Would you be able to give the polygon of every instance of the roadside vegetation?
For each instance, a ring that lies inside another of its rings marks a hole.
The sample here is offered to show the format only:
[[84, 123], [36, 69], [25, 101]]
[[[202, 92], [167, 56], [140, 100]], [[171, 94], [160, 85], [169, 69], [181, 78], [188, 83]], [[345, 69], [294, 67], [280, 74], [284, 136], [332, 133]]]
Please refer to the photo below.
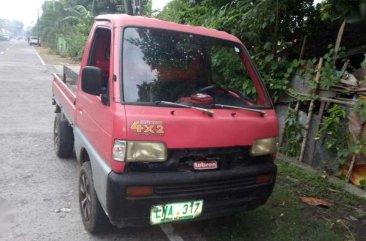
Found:
[[[116, 1], [104, 0], [99, 1], [91, 0], [60, 0], [58, 1], [45, 1], [42, 7], [42, 11], [43, 13], [38, 24], [33, 28], [32, 32], [27, 34], [40, 35], [41, 41], [44, 45], [51, 49], [51, 51], [59, 54], [65, 57], [70, 57], [80, 61], [84, 50], [84, 46], [94, 20], [94, 17], [101, 14], [120, 13], [126, 13], [123, 0]], [[145, 13], [151, 14], [151, 0], [147, 1], [143, 1]]]

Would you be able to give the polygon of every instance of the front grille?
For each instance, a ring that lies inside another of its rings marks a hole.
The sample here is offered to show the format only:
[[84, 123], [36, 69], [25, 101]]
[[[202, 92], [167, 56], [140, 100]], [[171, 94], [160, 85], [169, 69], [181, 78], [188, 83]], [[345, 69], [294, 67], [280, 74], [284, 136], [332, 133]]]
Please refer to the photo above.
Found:
[[196, 161], [210, 161], [215, 160], [218, 164], [218, 170], [224, 170], [247, 166], [262, 162], [263, 161], [268, 159], [268, 157], [254, 157], [250, 156], [250, 147], [238, 147], [216, 148], [188, 149], [168, 149], [168, 157], [167, 161], [159, 163], [127, 163], [125, 171], [128, 172], [156, 172], [177, 171], [181, 172], [186, 171], [196, 172], [193, 167], [193, 163]]
[[218, 180], [206, 182], [199, 183], [185, 184], [176, 184], [160, 185], [155, 187], [155, 194], [161, 196], [168, 196], [172, 195], [176, 196], [183, 195], [206, 194], [210, 194], [217, 193], [225, 191], [240, 191], [245, 189], [256, 184], [256, 180], [255, 177], [245, 177], [241, 178], [222, 180]]
[[235, 168], [235, 167], [248, 165], [253, 163], [256, 158], [249, 155], [249, 147], [231, 147], [227, 148], [218, 148], [196, 149], [192, 149], [184, 150], [186, 149], [176, 150], [170, 150], [169, 153], [171, 157], [178, 160], [177, 171], [193, 171], [193, 163], [196, 161], [210, 161], [214, 160], [218, 162], [218, 169], [222, 170]]

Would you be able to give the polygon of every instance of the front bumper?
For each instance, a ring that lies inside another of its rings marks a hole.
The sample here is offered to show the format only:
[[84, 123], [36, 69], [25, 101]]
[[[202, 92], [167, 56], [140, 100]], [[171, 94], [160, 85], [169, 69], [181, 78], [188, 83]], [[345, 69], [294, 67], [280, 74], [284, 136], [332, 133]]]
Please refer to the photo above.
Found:
[[[272, 192], [274, 186], [276, 174], [276, 165], [271, 161], [267, 161], [259, 164], [227, 170], [192, 172], [165, 172], [143, 173], [141, 172], [118, 174], [111, 172], [108, 177], [107, 192], [107, 212], [111, 223], [119, 227], [128, 226], [145, 226], [150, 225], [150, 210], [153, 205], [196, 200], [203, 200], [203, 210], [201, 215], [194, 220], [211, 218], [229, 215], [235, 213], [239, 210], [246, 210], [253, 209], [265, 203]], [[126, 188], [132, 186], [154, 186], [154, 193], [151, 197], [126, 197]], [[272, 182], [264, 184], [256, 184], [256, 175], [273, 174]]]

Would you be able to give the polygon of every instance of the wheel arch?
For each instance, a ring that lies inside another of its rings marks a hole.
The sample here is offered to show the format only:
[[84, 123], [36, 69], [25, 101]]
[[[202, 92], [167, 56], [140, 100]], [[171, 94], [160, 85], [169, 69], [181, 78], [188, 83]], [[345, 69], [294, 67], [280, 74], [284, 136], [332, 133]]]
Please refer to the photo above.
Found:
[[76, 156], [80, 165], [86, 162], [90, 162], [91, 166], [94, 185], [95, 190], [97, 194], [99, 200], [103, 209], [106, 210], [107, 202], [107, 187], [108, 177], [112, 169], [107, 163], [99, 154], [92, 144], [84, 134], [82, 130], [75, 125], [74, 127], [75, 147]]
[[61, 113], [61, 107], [57, 104], [56, 103], [55, 111], [53, 112], [57, 113]]
[[88, 162], [90, 162], [90, 158], [87, 150], [85, 149], [87, 148], [82, 147], [80, 151], [80, 154], [77, 156], [79, 156], [78, 161], [80, 166], [84, 165], [83, 164], [83, 163]]
[[54, 145], [55, 151], [57, 156], [61, 158], [69, 158], [73, 156], [74, 150], [74, 136], [73, 129], [68, 120], [64, 118], [64, 116], [62, 112], [56, 112], [55, 115], [53, 129], [53, 135]]

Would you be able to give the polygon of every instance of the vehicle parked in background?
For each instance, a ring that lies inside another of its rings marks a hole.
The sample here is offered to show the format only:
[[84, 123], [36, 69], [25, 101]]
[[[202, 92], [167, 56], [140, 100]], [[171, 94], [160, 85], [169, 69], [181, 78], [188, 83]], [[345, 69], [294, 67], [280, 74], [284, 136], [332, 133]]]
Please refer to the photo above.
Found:
[[151, 18], [123, 15], [101, 15], [96, 18], [87, 42], [79, 72], [64, 66], [64, 74], [55, 74], [52, 85], [53, 102], [56, 106], [54, 125], [54, 143], [56, 154], [60, 157], [71, 157], [74, 152], [80, 165], [79, 180], [79, 201], [81, 216], [86, 230], [93, 233], [101, 231], [109, 222], [118, 227], [150, 225], [194, 219], [205, 219], [235, 214], [242, 210], [252, 209], [265, 203], [272, 192], [276, 177], [276, 166], [274, 162], [278, 129], [278, 121], [273, 105], [247, 50], [238, 38], [221, 31], [172, 23]]
[[29, 45], [35, 45], [40, 46], [41, 45], [38, 37], [36, 36], [31, 36], [29, 39]]
[[9, 35], [5, 33], [0, 33], [0, 41], [9, 41], [11, 39]]

